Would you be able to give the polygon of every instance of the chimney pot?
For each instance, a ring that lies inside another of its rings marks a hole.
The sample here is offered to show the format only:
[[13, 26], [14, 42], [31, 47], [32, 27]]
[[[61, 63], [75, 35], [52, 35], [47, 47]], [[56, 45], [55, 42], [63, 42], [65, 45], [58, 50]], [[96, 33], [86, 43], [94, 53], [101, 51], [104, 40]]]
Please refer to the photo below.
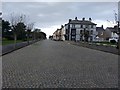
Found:
[[69, 24], [72, 20], [73, 19], [69, 19]]
[[61, 29], [62, 28], [65, 26], [61, 25]]
[[101, 27], [103, 28], [103, 24]]
[[85, 19], [86, 18], [82, 18], [83, 22]]
[[75, 20], [77, 20], [77, 17], [75, 17]]
[[92, 21], [91, 17], [90, 19], [89, 17], [89, 21]]

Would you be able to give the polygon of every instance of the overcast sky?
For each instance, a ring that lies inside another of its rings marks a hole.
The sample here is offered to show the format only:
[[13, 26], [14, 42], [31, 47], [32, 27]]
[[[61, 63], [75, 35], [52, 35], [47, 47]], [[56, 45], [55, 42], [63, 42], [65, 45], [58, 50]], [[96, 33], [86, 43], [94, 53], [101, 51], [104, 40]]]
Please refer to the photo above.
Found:
[[[104, 26], [104, 27], [111, 26], [113, 26], [112, 22], [113, 23], [115, 19], [114, 11], [114, 9], [117, 14], [118, 10], [118, 3], [116, 2], [81, 2], [3, 2], [2, 5], [3, 18], [6, 20], [9, 20], [10, 16], [10, 14], [14, 12], [14, 13], [19, 14], [24, 14], [30, 18], [29, 22], [30, 21], [35, 23], [35, 28], [42, 28], [40, 29], [48, 35], [46, 36], [52, 35], [52, 34], [58, 27], [59, 29], [62, 23], [63, 25], [68, 22], [69, 19], [75, 19], [73, 18], [78, 17], [78, 19], [82, 19], [84, 16], [87, 20], [90, 16], [92, 18], [93, 22], [97, 24], [97, 26], [105, 25]], [[111, 23], [107, 22], [107, 20], [111, 21]]]

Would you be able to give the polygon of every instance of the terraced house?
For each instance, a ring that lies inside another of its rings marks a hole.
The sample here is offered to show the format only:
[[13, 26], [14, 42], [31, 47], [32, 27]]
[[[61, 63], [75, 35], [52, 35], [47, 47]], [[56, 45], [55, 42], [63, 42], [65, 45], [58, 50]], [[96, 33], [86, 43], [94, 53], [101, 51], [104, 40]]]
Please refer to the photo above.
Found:
[[53, 39], [59, 41], [57, 40], [61, 40], [61, 29], [57, 29], [53, 34]]
[[65, 40], [76, 41], [95, 41], [96, 39], [97, 32], [96, 31], [96, 25], [98, 24], [93, 23], [91, 18], [88, 19], [90, 20], [85, 20], [85, 18], [82, 18], [82, 20], [78, 20], [76, 16], [75, 19], [76, 20], [69, 19], [69, 21], [66, 25], [65, 23], [65, 32], [66, 32], [65, 36]]

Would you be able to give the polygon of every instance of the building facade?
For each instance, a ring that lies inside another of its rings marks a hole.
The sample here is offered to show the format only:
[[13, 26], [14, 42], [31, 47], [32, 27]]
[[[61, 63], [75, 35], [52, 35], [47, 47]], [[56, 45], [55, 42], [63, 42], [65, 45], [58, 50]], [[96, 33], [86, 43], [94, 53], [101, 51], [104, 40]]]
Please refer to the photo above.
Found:
[[96, 24], [92, 22], [92, 20], [90, 17], [89, 20], [85, 20], [85, 18], [81, 19], [83, 20], [78, 20], [76, 16], [75, 19], [76, 20], [69, 19], [69, 20], [68, 24], [65, 24], [65, 32], [66, 32], [65, 36], [65, 40], [76, 41], [95, 41], [95, 38], [97, 34], [96, 29]]
[[61, 25], [61, 40], [64, 41], [65, 41], [65, 32], [66, 34], [65, 30], [65, 26]]
[[104, 35], [105, 29], [104, 31], [103, 25], [100, 27], [96, 27], [96, 30], [98, 34], [97, 33], [96, 41], [104, 41], [104, 37], [105, 39]]

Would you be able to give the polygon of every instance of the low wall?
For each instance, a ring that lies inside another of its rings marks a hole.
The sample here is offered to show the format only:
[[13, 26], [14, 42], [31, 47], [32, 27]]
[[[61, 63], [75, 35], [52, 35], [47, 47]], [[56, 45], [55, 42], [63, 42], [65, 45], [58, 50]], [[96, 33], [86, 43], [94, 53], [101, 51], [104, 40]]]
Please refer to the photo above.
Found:
[[111, 53], [119, 55], [118, 54], [118, 49], [115, 48], [117, 47], [109, 46], [99, 45], [91, 43], [79, 42], [70, 42], [71, 44], [80, 46], [89, 48], [102, 51]]
[[35, 40], [33, 41], [29, 41], [29, 44], [28, 43], [27, 41], [25, 42], [16, 43], [16, 46], [15, 44], [11, 44], [3, 46], [2, 47], [2, 55], [4, 55], [11, 52], [24, 47], [29, 45], [34, 43], [38, 41], [39, 40]]

